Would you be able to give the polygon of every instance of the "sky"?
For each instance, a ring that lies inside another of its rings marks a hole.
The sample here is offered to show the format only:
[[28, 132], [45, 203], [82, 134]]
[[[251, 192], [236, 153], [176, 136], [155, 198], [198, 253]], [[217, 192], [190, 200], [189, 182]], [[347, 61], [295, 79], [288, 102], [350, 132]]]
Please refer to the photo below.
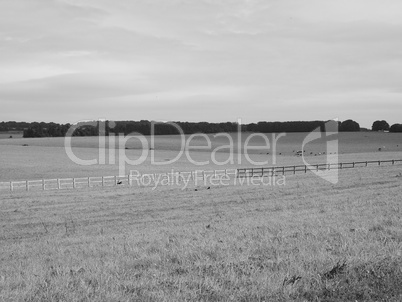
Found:
[[117, 0], [0, 0], [0, 121], [39, 121], [64, 123], [98, 119], [131, 120], [235, 122], [239, 119], [244, 123], [263, 121], [324, 120], [337, 118], [342, 121], [348, 119], [356, 120], [363, 127], [370, 127], [375, 120], [386, 119], [390, 124], [402, 122], [402, 1], [396, 0]]

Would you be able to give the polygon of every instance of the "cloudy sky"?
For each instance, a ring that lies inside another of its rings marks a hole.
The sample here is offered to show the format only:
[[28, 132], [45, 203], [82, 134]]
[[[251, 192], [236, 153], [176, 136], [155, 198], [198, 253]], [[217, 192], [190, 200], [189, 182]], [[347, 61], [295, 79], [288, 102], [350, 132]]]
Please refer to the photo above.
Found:
[[0, 120], [72, 122], [91, 119], [129, 120], [234, 121], [240, 118], [245, 122], [299, 120], [354, 119], [367, 128], [377, 119], [386, 119], [390, 124], [402, 121], [402, 1], [396, 0], [117, 0], [0, 0]]

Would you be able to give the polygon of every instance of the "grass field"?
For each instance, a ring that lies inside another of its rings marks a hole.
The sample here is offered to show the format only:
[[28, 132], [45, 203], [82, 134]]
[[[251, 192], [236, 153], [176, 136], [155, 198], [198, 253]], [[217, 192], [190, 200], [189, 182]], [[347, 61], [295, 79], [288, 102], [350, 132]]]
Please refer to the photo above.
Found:
[[165, 188], [155, 191], [149, 189], [115, 188], [9, 194], [3, 194], [0, 204], [0, 219], [2, 226], [0, 236], [0, 300], [6, 301], [402, 301], [402, 215], [400, 202], [402, 193], [400, 166], [341, 170], [340, 184], [331, 185], [313, 175], [291, 176], [286, 179], [286, 186], [235, 186], [179, 190], [175, 188]]
[[[64, 148], [64, 138], [37, 138], [35, 139], [10, 139], [0, 140], [0, 181], [25, 180], [48, 178], [81, 177], [119, 175], [119, 162], [122, 158], [119, 154], [119, 150], [106, 145], [105, 155], [106, 155], [105, 165], [83, 166], [76, 164], [69, 159]], [[346, 161], [390, 159], [402, 158], [402, 134], [362, 132], [358, 133], [339, 133], [339, 152], [340, 160]], [[140, 165], [125, 165], [125, 175], [131, 170], [138, 170], [143, 173], [152, 173], [167, 172], [173, 169], [177, 171], [192, 171], [198, 169], [214, 169], [246, 167], [251, 165], [244, 155], [240, 155], [240, 161], [236, 148], [233, 154], [233, 163], [228, 162], [223, 165], [214, 164], [211, 157], [211, 150], [190, 150], [191, 158], [200, 162], [210, 161], [209, 165], [199, 166], [192, 165], [184, 153], [173, 165], [151, 165], [150, 153], [146, 160]], [[279, 139], [277, 149], [274, 157], [272, 148], [265, 150], [249, 150], [251, 160], [262, 162], [268, 161], [268, 165], [282, 165], [303, 164], [301, 158], [294, 156], [294, 151], [302, 149], [302, 140], [308, 135], [304, 133], [297, 134], [293, 133]], [[178, 156], [181, 142], [178, 136], [157, 136], [155, 146], [155, 160], [161, 164]], [[78, 157], [86, 160], [99, 158], [99, 142], [97, 137], [76, 137], [72, 142], [74, 152]], [[318, 140], [306, 146], [306, 157], [309, 164], [326, 162], [326, 156], [317, 154], [325, 152], [325, 141]], [[134, 160], [140, 158], [142, 150], [135, 149], [141, 147], [134, 141], [129, 141], [126, 146], [130, 149], [121, 150], [127, 158]], [[216, 159], [221, 163], [227, 162], [231, 157], [225, 148], [216, 153]], [[212, 143], [211, 148], [221, 147], [228, 144], [228, 138], [214, 138], [210, 135]], [[250, 140], [250, 145], [263, 146], [263, 141], [260, 136]], [[205, 139], [200, 138], [191, 142], [192, 146], [206, 146]], [[240, 140], [240, 146], [244, 146], [244, 143], [248, 136], [244, 133]], [[232, 134], [234, 145], [238, 144], [236, 135]], [[271, 135], [266, 135], [272, 144], [273, 140]], [[109, 156], [113, 158], [114, 164], [110, 164]], [[378, 153], [379, 146], [383, 151]]]
[[[364, 132], [340, 132], [335, 138], [339, 139], [339, 153], [358, 153], [373, 152], [377, 151], [379, 147], [385, 147], [383, 151], [402, 151], [402, 133]], [[279, 134], [272, 134], [230, 133], [229, 135], [235, 146], [235, 153], [238, 149], [237, 146], [240, 142], [242, 152], [246, 140], [252, 135], [255, 136], [249, 141], [249, 145], [260, 146], [265, 146], [264, 136], [269, 140], [271, 149], [267, 148], [267, 152], [272, 152], [272, 144], [277, 137], [277, 152], [286, 155], [293, 155], [293, 150], [301, 150], [302, 144], [308, 133], [288, 133], [284, 136], [278, 138]], [[5, 145], [15, 145], [20, 146], [24, 144], [31, 146], [50, 147], [64, 147], [64, 138], [26, 138], [22, 139], [4, 140], [0, 141], [0, 146]], [[155, 151], [175, 151], [180, 150], [181, 144], [181, 136], [177, 135], [155, 136]], [[72, 143], [73, 147], [82, 148], [99, 148], [99, 142], [98, 137], [72, 137]], [[229, 145], [229, 140], [226, 136], [210, 134], [206, 135], [211, 142], [211, 149]], [[317, 139], [306, 146], [307, 153], [317, 153], [325, 151], [325, 141], [322, 139]], [[139, 140], [131, 139], [125, 143], [125, 147], [132, 149], [142, 149], [143, 147]], [[196, 136], [191, 141], [190, 146], [207, 146], [206, 141], [204, 137]], [[263, 151], [255, 150], [249, 150], [249, 153], [264, 153]], [[144, 136], [148, 143], [150, 145], [152, 139], [148, 136]], [[118, 138], [114, 146], [118, 147]], [[191, 136], [185, 135], [187, 141]], [[106, 148], [110, 148], [107, 140]], [[203, 152], [210, 152], [208, 149]], [[222, 151], [227, 153], [227, 150]]]
[[[340, 170], [339, 183], [334, 185], [310, 173], [286, 176], [286, 183], [263, 186], [241, 185], [190, 186], [185, 189], [173, 186], [160, 187], [156, 189], [124, 186], [53, 191], [1, 192], [0, 200], [0, 301], [392, 301], [402, 301], [402, 215], [401, 208], [402, 186], [402, 165]], [[117, 165], [78, 166], [69, 160], [59, 139], [0, 140], [0, 180], [113, 175], [118, 173]], [[377, 133], [359, 133], [340, 137], [340, 161], [392, 159], [402, 158], [400, 137], [384, 134], [376, 141]], [[187, 171], [197, 169], [183, 156], [172, 166], [153, 166], [149, 160], [135, 168], [144, 172], [163, 172], [172, 169]], [[94, 138], [80, 138], [73, 149], [81, 158], [96, 158], [99, 152]], [[292, 154], [304, 137], [299, 135], [295, 142], [282, 145], [283, 150], [293, 150], [278, 156], [278, 164], [300, 164], [300, 158]], [[158, 143], [160, 148], [157, 159], [161, 161], [175, 157], [176, 140], [163, 136]], [[212, 154], [197, 150], [190, 154], [199, 160], [207, 160]], [[310, 162], [325, 162], [326, 156], [306, 156]], [[252, 154], [254, 160], [267, 158], [266, 152]], [[228, 152], [220, 152], [216, 155], [222, 162], [227, 158]], [[133, 157], [138, 157], [141, 150], [125, 150]], [[377, 152], [377, 145], [386, 146], [385, 151]], [[210, 164], [201, 169], [213, 169], [216, 165]], [[242, 166], [249, 166], [242, 154]], [[224, 167], [238, 167], [237, 162]]]
[[0, 139], [14, 139], [19, 138], [19, 139], [23, 137], [23, 132], [19, 131], [8, 131], [6, 132], [0, 131]]

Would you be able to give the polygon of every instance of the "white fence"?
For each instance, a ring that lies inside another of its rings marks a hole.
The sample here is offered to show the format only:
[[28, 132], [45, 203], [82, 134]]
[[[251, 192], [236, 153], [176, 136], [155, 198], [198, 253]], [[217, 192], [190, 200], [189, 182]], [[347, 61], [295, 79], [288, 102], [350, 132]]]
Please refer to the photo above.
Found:
[[179, 185], [184, 182], [196, 182], [200, 180], [206, 180], [215, 177], [215, 178], [224, 176], [229, 177], [237, 177], [237, 169], [226, 169], [224, 170], [207, 170], [209, 171], [200, 170], [189, 172], [175, 172], [165, 173], [143, 174], [136, 174], [131, 171], [129, 175], [123, 176], [112, 176], [92, 177], [70, 178], [46, 179], [36, 180], [16, 181], [4, 182], [0, 182], [0, 192], [3, 191], [28, 191], [51, 190], [73, 189], [97, 187], [118, 186], [118, 185], [127, 186], [149, 186], [157, 182], [159, 185], [168, 185], [175, 184]]
[[224, 178], [228, 179], [235, 178], [264, 177], [274, 176], [280, 174], [284, 175], [288, 174], [305, 173], [312, 170], [317, 170], [344, 169], [366, 167], [372, 165], [378, 166], [385, 165], [394, 165], [402, 162], [400, 158], [399, 160], [388, 160], [351, 162], [331, 164], [319, 164], [313, 165], [269, 167], [228, 169], [216, 170], [200, 170], [189, 172], [178, 172], [145, 174], [140, 174], [138, 171], [132, 170], [129, 175], [123, 176], [82, 177], [80, 178], [67, 178], [49, 179], [20, 181], [0, 182], [0, 192], [51, 190], [72, 189], [99, 187], [116, 186], [120, 185], [127, 186], [141, 186], [168, 185], [177, 184], [175, 185], [187, 184], [191, 182], [198, 183], [208, 183], [205, 181], [211, 181]]

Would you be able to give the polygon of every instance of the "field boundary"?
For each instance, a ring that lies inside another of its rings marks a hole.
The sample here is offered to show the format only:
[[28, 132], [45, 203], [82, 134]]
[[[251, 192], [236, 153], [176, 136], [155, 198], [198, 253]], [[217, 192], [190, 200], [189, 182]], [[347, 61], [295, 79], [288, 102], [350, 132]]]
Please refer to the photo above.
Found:
[[175, 184], [180, 185], [181, 183], [200, 180], [204, 181], [210, 179], [214, 179], [222, 177], [237, 177], [237, 169], [222, 169], [220, 170], [201, 170], [160, 173], [144, 174], [133, 174], [134, 170], [130, 171], [130, 175], [118, 176], [101, 176], [87, 177], [46, 179], [0, 182], [0, 192], [29, 191], [36, 191], [55, 190], [89, 188], [98, 187], [127, 186], [133, 186], [137, 183], [137, 186], [149, 186], [156, 182], [162, 185], [168, 185]]
[[132, 170], [129, 175], [119, 176], [105, 176], [47, 179], [31, 180], [0, 182], [0, 192], [29, 191], [40, 191], [51, 190], [74, 189], [100, 187], [108, 187], [121, 185], [126, 186], [132, 186], [146, 183], [149, 187], [154, 182], [158, 181], [158, 184], [179, 184], [183, 182], [196, 182], [199, 180], [214, 180], [222, 178], [232, 178], [272, 177], [279, 175], [285, 175], [301, 173], [305, 174], [310, 171], [327, 171], [333, 169], [349, 169], [367, 167], [371, 165], [381, 166], [386, 164], [393, 165], [402, 163], [402, 159], [394, 160], [363, 161], [355, 162], [345, 162], [333, 164], [326, 163], [311, 165], [299, 165], [263, 167], [244, 168], [213, 170], [203, 170], [175, 172], [144, 174], [132, 174], [139, 171]]
[[368, 167], [369, 165], [373, 165], [380, 166], [385, 164], [389, 164], [394, 165], [398, 163], [402, 162], [402, 159], [395, 160], [386, 160], [366, 161], [352, 162], [332, 163], [328, 163], [309, 165], [295, 165], [266, 167], [250, 168], [237, 168], [237, 177], [240, 178], [257, 177], [272, 176], [280, 174], [285, 175], [289, 173], [295, 174], [299, 172], [307, 173], [309, 171], [324, 171], [338, 169], [338, 170], [355, 168]]

